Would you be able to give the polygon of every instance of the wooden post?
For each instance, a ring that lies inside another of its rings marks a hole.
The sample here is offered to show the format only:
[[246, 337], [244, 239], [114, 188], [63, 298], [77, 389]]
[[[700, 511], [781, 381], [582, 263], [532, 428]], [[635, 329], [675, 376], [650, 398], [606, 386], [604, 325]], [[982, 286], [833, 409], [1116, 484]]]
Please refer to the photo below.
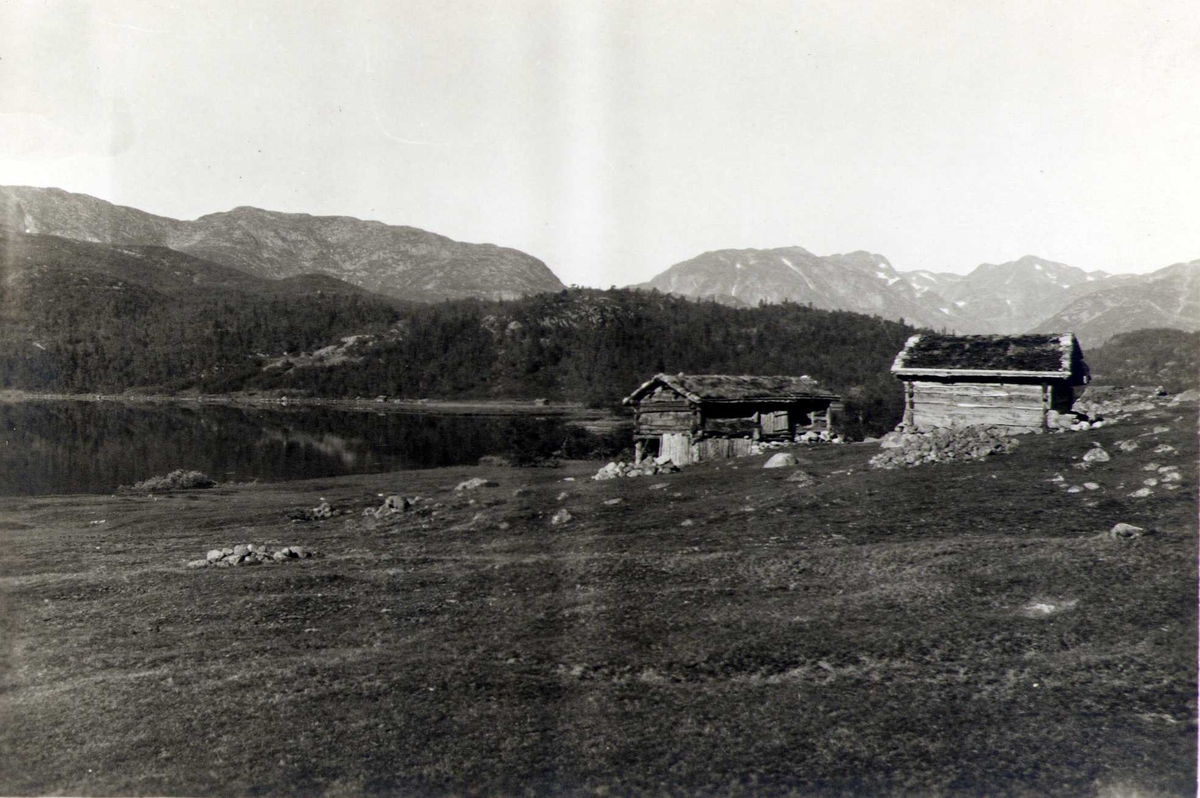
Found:
[[635, 465], [640, 465], [644, 456], [644, 447], [645, 441], [641, 439], [638, 439], [635, 444]]

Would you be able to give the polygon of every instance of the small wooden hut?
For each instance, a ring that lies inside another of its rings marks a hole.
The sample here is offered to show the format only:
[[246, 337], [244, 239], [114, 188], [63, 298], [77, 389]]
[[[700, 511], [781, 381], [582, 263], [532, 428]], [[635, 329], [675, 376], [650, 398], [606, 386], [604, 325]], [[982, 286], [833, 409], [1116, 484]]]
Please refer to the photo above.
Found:
[[962, 335], [920, 334], [911, 337], [896, 358], [890, 371], [905, 384], [905, 425], [921, 429], [961, 426], [977, 426], [1046, 429], [1048, 412], [1069, 413], [1078, 389], [1090, 381], [1090, 372], [1074, 334], [986, 335]]
[[766, 376], [657, 374], [622, 401], [635, 409], [635, 443], [639, 462], [644, 456], [668, 456], [677, 465], [749, 454], [754, 440], [790, 440], [806, 430], [829, 430], [833, 422], [833, 413], [841, 407], [840, 398], [808, 377]]

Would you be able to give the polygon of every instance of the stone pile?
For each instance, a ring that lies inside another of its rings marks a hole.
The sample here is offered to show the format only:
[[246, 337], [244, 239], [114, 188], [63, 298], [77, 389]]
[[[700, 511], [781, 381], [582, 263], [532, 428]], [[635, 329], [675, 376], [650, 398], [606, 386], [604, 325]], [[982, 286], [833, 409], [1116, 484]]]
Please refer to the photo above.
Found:
[[270, 552], [267, 548], [252, 544], [238, 544], [231, 548], [215, 548], [208, 551], [205, 558], [189, 561], [186, 565], [191, 568], [249, 566], [278, 563], [294, 560], [311, 558], [317, 556], [317, 551], [298, 546], [289, 546]]
[[630, 478], [634, 477], [659, 475], [678, 472], [679, 468], [667, 457], [661, 456], [651, 461], [645, 461], [640, 465], [622, 461], [609, 463], [603, 467], [593, 476], [594, 480], [601, 481], [625, 477]]
[[319, 505], [306, 511], [306, 517], [310, 520], [319, 520], [332, 517], [334, 512], [329, 502], [322, 500]]
[[363, 517], [369, 517], [382, 518], [387, 516], [406, 512], [413, 506], [414, 502], [404, 497], [397, 495], [392, 495], [387, 497], [381, 505], [377, 508], [366, 508], [363, 512]]
[[870, 467], [888, 469], [900, 467], [910, 467], [930, 463], [981, 459], [991, 455], [1006, 454], [1019, 444], [1016, 439], [995, 428], [964, 427], [960, 428], [919, 431], [913, 430], [895, 431], [884, 437], [880, 444], [883, 450], [869, 461]]
[[796, 435], [795, 442], [806, 444], [815, 444], [828, 443], [839, 444], [845, 442], [839, 433], [832, 433], [827, 430], [822, 430], [818, 432], [811, 430], [801, 434]]

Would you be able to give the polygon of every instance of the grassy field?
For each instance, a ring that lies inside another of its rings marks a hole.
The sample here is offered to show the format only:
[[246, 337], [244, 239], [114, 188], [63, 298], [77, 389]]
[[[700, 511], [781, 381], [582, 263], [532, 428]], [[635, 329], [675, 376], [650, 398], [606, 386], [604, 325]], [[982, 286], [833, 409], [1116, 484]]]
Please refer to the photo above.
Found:
[[[591, 481], [599, 463], [573, 463], [557, 469], [460, 468], [144, 496], [82, 496], [0, 500], [0, 662], [0, 793], [99, 795], [607, 794], [770, 795], [1193, 795], [1196, 787], [1197, 407], [1193, 404], [1141, 414], [1134, 421], [1087, 432], [1025, 437], [1013, 455], [880, 473], [865, 466], [877, 447], [865, 444], [799, 451], [815, 486], [786, 481], [792, 470], [761, 470], [763, 457], [696, 466], [666, 477]], [[255, 567], [187, 569], [210, 548], [249, 543], [314, 547], [319, 558]], [[1182, 489], [1134, 499], [1151, 462], [1182, 468]], [[380, 520], [361, 515], [389, 493], [423, 497], [410, 512]], [[322, 498], [347, 513], [319, 521], [292, 520]], [[1084, 472], [1073, 467], [1095, 440], [1113, 455]], [[1118, 521], [1147, 528], [1133, 540], [1102, 537]], [[1073, 494], [1051, 480], [1055, 474], [1101, 487]], [[500, 485], [455, 493], [459, 480], [488, 477]], [[575, 517], [563, 526], [549, 523], [561, 506]], [[1120, 451], [1117, 440], [1137, 440], [1136, 451]]]

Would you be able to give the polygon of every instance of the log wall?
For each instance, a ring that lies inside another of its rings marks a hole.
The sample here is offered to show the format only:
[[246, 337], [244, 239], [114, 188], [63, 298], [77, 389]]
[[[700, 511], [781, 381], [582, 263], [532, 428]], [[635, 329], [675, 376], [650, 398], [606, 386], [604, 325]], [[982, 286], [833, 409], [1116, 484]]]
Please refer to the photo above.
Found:
[[919, 428], [962, 426], [1002, 426], [1044, 428], [1047, 411], [1052, 401], [1050, 386], [1042, 384], [1027, 384], [911, 381], [906, 391], [907, 398], [906, 419]]

